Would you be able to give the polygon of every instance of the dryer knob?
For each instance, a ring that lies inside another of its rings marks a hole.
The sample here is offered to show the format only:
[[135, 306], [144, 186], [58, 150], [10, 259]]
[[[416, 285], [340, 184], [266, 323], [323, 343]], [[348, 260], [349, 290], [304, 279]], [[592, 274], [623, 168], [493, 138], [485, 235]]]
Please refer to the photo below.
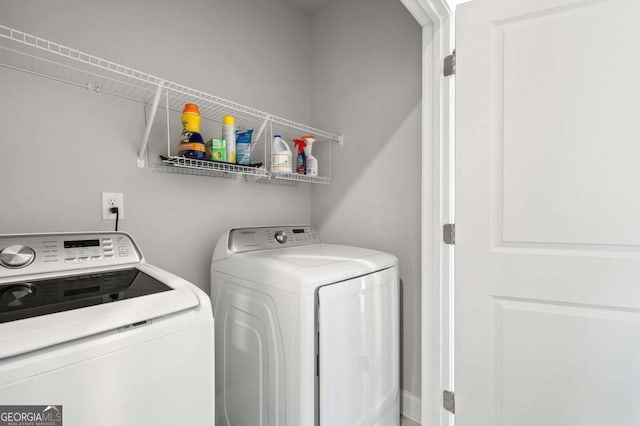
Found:
[[21, 268], [27, 266], [35, 260], [35, 253], [33, 249], [27, 246], [21, 245], [14, 245], [4, 248], [0, 253], [0, 265], [9, 268]]
[[283, 232], [285, 231], [277, 231], [274, 236], [275, 239], [278, 243], [283, 244], [287, 242], [287, 235]]

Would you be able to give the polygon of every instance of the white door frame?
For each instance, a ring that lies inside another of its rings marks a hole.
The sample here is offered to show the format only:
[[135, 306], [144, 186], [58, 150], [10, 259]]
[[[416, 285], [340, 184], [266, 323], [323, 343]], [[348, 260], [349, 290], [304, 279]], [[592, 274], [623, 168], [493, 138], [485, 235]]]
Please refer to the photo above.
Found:
[[422, 27], [423, 38], [422, 123], [422, 182], [421, 245], [422, 253], [421, 276], [422, 302], [422, 362], [421, 414], [419, 419], [424, 426], [453, 426], [453, 416], [441, 408], [443, 389], [454, 391], [454, 371], [453, 324], [454, 314], [453, 247], [442, 243], [442, 226], [446, 223], [454, 223], [454, 176], [455, 166], [454, 143], [454, 78], [444, 78], [442, 71], [442, 60], [454, 50], [454, 21], [452, 11], [445, 0], [400, 0]]

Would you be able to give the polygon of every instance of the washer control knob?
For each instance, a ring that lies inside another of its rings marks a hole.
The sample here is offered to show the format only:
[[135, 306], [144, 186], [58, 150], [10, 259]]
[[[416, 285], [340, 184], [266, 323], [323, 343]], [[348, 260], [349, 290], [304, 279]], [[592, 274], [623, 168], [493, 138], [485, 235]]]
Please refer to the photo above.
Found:
[[4, 306], [12, 308], [17, 308], [23, 306], [25, 303], [29, 303], [26, 301], [35, 294], [35, 290], [32, 286], [24, 284], [9, 286], [8, 289], [4, 291], [0, 297], [0, 306]]
[[287, 242], [287, 236], [284, 231], [277, 231], [274, 236], [275, 239], [278, 243], [283, 244]]
[[12, 245], [14, 246], [9, 246], [0, 251], [0, 265], [9, 268], [21, 268], [27, 266], [35, 260], [35, 253], [33, 249], [27, 246], [21, 245]]

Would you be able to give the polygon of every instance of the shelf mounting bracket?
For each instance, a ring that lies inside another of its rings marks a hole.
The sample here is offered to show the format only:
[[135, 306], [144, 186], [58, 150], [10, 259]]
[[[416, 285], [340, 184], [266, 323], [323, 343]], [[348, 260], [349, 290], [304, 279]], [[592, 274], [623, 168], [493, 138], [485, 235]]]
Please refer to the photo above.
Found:
[[151, 128], [153, 124], [159, 103], [161, 94], [165, 84], [165, 80], [161, 80], [157, 88], [154, 98], [151, 110], [148, 117], [140, 148], [137, 159], [137, 166], [143, 169], [144, 165], [144, 155], [147, 148], [149, 138], [150, 134]]
[[271, 116], [267, 116], [260, 127], [255, 138], [253, 139], [257, 142], [259, 140], [263, 133], [268, 123], [271, 119]]

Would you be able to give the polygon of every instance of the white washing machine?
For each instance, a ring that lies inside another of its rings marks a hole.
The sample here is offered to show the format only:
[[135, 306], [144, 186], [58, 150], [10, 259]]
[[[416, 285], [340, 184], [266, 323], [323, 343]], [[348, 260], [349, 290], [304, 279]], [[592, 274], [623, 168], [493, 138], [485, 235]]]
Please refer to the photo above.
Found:
[[192, 284], [145, 262], [134, 240], [126, 233], [89, 233], [0, 235], [0, 418], [35, 410], [49, 416], [59, 415], [65, 426], [213, 425], [214, 419], [214, 351], [212, 311], [208, 295]]
[[389, 254], [366, 249], [321, 243], [311, 226], [279, 226], [232, 229], [220, 238], [213, 254], [211, 293], [216, 321], [216, 392], [217, 424], [221, 426], [345, 426], [372, 425], [387, 426], [399, 424], [399, 289], [397, 258]]

